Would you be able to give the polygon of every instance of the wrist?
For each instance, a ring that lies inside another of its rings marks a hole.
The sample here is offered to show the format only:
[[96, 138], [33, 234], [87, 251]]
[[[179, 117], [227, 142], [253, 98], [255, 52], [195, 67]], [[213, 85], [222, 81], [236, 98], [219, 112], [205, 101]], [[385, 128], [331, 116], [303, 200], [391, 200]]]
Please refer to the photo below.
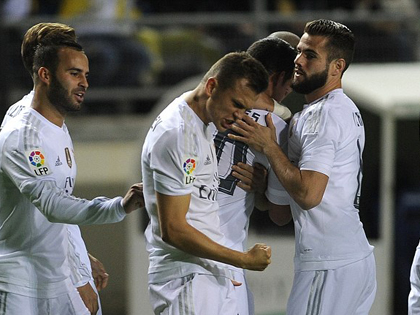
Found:
[[278, 144], [273, 140], [269, 142], [262, 148], [262, 153], [268, 157], [278, 148]]

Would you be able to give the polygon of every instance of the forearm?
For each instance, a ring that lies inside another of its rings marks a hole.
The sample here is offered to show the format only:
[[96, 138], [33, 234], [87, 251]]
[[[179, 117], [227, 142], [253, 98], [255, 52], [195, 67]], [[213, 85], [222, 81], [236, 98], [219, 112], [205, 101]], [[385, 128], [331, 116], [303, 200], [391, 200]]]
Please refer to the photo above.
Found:
[[21, 192], [40, 210], [49, 221], [54, 222], [76, 224], [80, 225], [85, 224], [96, 224], [113, 223], [121, 221], [126, 215], [121, 203], [122, 198], [118, 197], [113, 199], [102, 197], [96, 198], [92, 200], [81, 199], [67, 194], [56, 186], [55, 181], [25, 181], [20, 188]]
[[294, 201], [303, 209], [307, 210], [313, 207], [317, 201], [315, 199], [310, 193], [311, 192], [310, 187], [302, 176], [302, 173], [299, 168], [293, 165], [279, 146], [274, 141], [263, 148], [263, 152], [267, 157], [278, 179]]
[[199, 257], [213, 260], [235, 266], [241, 268], [246, 268], [245, 257], [246, 254], [225, 247], [215, 242], [204, 234], [187, 223], [182, 225], [178, 225], [166, 233], [162, 237], [164, 241], [177, 248], [191, 255]]

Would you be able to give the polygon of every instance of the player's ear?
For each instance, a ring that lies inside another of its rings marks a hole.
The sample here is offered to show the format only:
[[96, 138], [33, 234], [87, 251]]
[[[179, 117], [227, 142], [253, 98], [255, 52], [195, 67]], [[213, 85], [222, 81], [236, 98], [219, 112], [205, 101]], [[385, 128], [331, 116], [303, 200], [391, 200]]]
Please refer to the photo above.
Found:
[[207, 79], [205, 87], [206, 93], [209, 98], [212, 94], [217, 85], [217, 79], [215, 77], [211, 77]]
[[344, 70], [346, 63], [344, 59], [342, 58], [338, 58], [340, 59], [333, 60], [332, 63], [332, 76], [341, 76]]
[[39, 79], [46, 84], [48, 84], [50, 83], [51, 75], [50, 71], [45, 67], [40, 67], [37, 74], [38, 74]]

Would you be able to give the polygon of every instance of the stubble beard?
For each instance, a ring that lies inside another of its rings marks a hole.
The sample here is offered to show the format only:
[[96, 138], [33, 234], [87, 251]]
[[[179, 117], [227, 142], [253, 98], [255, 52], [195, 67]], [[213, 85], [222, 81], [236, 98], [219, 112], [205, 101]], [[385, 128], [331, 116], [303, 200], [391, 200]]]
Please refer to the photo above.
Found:
[[71, 112], [79, 111], [82, 106], [70, 98], [71, 96], [61, 83], [58, 78], [54, 75], [52, 75], [51, 83], [49, 88], [47, 92], [47, 96], [51, 104], [53, 104], [58, 110], [60, 112], [64, 114]]
[[301, 82], [293, 81], [291, 86], [295, 92], [306, 95], [325, 85], [327, 81], [329, 68], [328, 64], [324, 71], [314, 74], [302, 81]]

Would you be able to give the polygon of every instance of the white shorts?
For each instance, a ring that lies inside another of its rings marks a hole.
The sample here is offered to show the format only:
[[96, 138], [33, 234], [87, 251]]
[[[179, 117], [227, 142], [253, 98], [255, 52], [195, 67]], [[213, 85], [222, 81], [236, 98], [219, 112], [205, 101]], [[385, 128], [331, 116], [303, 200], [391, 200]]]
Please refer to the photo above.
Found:
[[337, 269], [331, 270], [301, 271], [295, 273], [292, 290], [288, 300], [287, 309], [287, 315], [300, 315], [304, 314], [319, 315], [331, 314], [350, 315], [368, 315], [375, 298], [376, 290], [376, 269], [374, 255], [372, 254], [364, 259]]
[[54, 298], [38, 298], [25, 296], [13, 293], [0, 291], [0, 315], [9, 314], [41, 315], [91, 315], [81, 299], [76, 289], [75, 289], [68, 293]]
[[416, 249], [415, 255], [412, 264], [410, 274], [410, 282], [411, 288], [408, 300], [408, 315], [416, 315], [420, 314], [420, 245]]
[[210, 275], [196, 274], [192, 274], [185, 277], [179, 278], [163, 283], [153, 284], [149, 284], [149, 295], [154, 314], [171, 315], [238, 315], [237, 308], [236, 298], [231, 280], [224, 277], [218, 277]]
[[254, 315], [255, 313], [254, 302], [254, 298], [252, 293], [249, 289], [245, 276], [242, 272], [231, 270], [230, 271], [233, 280], [240, 282], [243, 285], [239, 286], [235, 286], [234, 289], [236, 296], [237, 303], [238, 307], [238, 315]]

